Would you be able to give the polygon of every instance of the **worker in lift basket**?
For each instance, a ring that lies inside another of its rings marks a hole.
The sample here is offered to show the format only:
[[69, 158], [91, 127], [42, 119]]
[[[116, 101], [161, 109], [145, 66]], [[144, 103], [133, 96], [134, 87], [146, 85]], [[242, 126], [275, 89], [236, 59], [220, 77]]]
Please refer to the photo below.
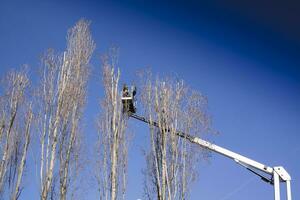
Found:
[[129, 97], [129, 93], [128, 88], [126, 84], [124, 84], [123, 87], [123, 92], [122, 96], [125, 97]]

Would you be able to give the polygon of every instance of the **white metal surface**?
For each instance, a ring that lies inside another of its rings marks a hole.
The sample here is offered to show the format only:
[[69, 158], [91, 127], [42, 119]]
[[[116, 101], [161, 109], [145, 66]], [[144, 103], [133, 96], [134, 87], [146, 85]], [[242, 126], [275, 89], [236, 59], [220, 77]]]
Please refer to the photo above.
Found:
[[280, 177], [282, 181], [290, 181], [291, 179], [290, 175], [289, 175], [285, 169], [281, 166], [277, 166], [279, 167], [274, 167], [274, 169]]
[[287, 180], [286, 183], [287, 196], [287, 200], [292, 200], [291, 189], [291, 185], [290, 180]]
[[274, 200], [280, 200], [280, 181], [279, 176], [276, 171], [275, 171], [273, 175], [274, 185]]
[[236, 161], [237, 162], [241, 162], [256, 169], [264, 172], [271, 175], [273, 174], [273, 168], [270, 167], [258, 162], [241, 155], [216, 145], [209, 142], [196, 137], [195, 137], [193, 141], [195, 143], [203, 147], [208, 148], [208, 149], [223, 155]]
[[134, 99], [130, 96], [126, 97], [123, 97], [120, 99], [125, 100], [130, 100]]
[[209, 142], [196, 137], [194, 137], [192, 141], [190, 142], [192, 142], [210, 150], [225, 156], [232, 159], [238, 163], [241, 163], [261, 171], [270, 175], [272, 175], [273, 179], [274, 191], [274, 200], [280, 200], [281, 196], [280, 195], [280, 182], [284, 182], [286, 183], [287, 195], [287, 200], [292, 200], [291, 191], [291, 178], [287, 171], [282, 167], [281, 166], [272, 168], [263, 164], [236, 153], [216, 145]]

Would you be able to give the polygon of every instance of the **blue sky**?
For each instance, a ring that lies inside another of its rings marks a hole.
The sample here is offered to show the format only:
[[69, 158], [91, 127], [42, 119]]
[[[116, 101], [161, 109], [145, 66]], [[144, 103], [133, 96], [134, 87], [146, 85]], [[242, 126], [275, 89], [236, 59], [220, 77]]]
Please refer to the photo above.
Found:
[[[39, 63], [39, 57], [49, 47], [63, 52], [67, 29], [74, 25], [76, 21], [83, 17], [91, 21], [92, 34], [97, 45], [92, 61], [93, 72], [89, 86], [89, 93], [84, 122], [87, 146], [91, 146], [95, 133], [94, 122], [99, 110], [98, 101], [102, 94], [100, 80], [100, 56], [111, 45], [120, 46], [120, 66], [124, 82], [133, 82], [136, 70], [150, 66], [154, 73], [164, 74], [176, 74], [183, 79], [193, 88], [200, 91], [208, 97], [209, 108], [213, 121], [213, 127], [221, 133], [211, 139], [217, 144], [271, 166], [283, 165], [292, 176], [293, 199], [300, 199], [300, 162], [299, 158], [300, 150], [300, 67], [300, 6], [295, 3], [279, 3], [275, 2], [271, 5], [266, 1], [242, 3], [231, 1], [188, 2], [136, 1], [70, 1], [0, 0], [0, 73], [3, 74], [11, 69], [27, 63], [35, 76]], [[191, 199], [224, 200], [273, 199], [273, 188], [227, 158], [212, 153], [211, 162], [201, 162], [199, 166], [199, 180], [192, 186]], [[145, 126], [137, 122], [133, 122], [134, 136], [129, 154], [129, 178], [127, 199], [142, 199], [142, 180], [141, 170], [144, 165], [141, 149], [147, 142], [145, 137], [148, 132]], [[25, 186], [21, 199], [37, 199], [38, 193], [36, 179], [33, 174], [35, 164], [29, 163]], [[87, 188], [86, 199], [96, 199], [95, 191], [88, 181], [83, 187]], [[30, 155], [34, 157], [33, 149]]]

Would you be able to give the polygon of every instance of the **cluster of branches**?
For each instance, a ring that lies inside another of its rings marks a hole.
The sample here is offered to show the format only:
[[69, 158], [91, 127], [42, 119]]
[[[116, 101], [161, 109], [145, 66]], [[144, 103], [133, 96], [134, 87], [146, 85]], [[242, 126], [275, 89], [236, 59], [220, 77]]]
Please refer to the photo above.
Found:
[[144, 189], [146, 198], [163, 200], [170, 199], [188, 199], [190, 184], [197, 178], [197, 171], [195, 167], [200, 155], [205, 157], [209, 154], [203, 150], [203, 154], [199, 153], [199, 149], [195, 152], [195, 147], [184, 138], [178, 137], [176, 133], [178, 130], [195, 135], [210, 131], [210, 119], [206, 111], [207, 100], [204, 96], [197, 92], [192, 90], [185, 85], [182, 80], [178, 80], [173, 78], [153, 78], [150, 71], [142, 74], [142, 91], [141, 100], [143, 104], [145, 116], [153, 122], [157, 122], [158, 127], [150, 126], [150, 136], [151, 148], [146, 154], [147, 167], [144, 172], [145, 174], [145, 185]]
[[104, 97], [100, 103], [102, 110], [98, 122], [99, 135], [98, 148], [98, 157], [97, 161], [98, 165], [97, 173], [97, 180], [99, 185], [100, 199], [110, 200], [125, 199], [127, 159], [127, 151], [128, 137], [124, 134], [127, 126], [127, 116], [122, 113], [122, 104], [119, 85], [120, 79], [120, 71], [117, 67], [118, 61], [118, 53], [116, 48], [112, 48], [107, 55], [104, 55], [102, 59], [102, 77], [104, 89]]
[[[63, 54], [58, 54], [51, 50], [47, 51], [42, 58], [41, 63], [40, 78], [37, 88], [31, 88], [26, 68], [19, 71], [9, 72], [0, 89], [0, 198], [15, 200], [19, 198], [23, 187], [22, 182], [32, 132], [36, 133], [38, 144], [39, 154], [37, 163], [39, 175], [40, 195], [40, 200], [61, 199], [78, 199], [74, 194], [75, 185], [83, 167], [81, 145], [84, 136], [81, 132], [81, 122], [87, 94], [87, 82], [89, 78], [89, 64], [95, 45], [89, 29], [90, 23], [82, 19], [67, 33], [67, 48]], [[206, 112], [206, 97], [190, 89], [180, 80], [169, 78], [163, 79], [159, 78], [153, 79], [151, 73], [147, 72], [141, 78], [141, 99], [145, 116], [152, 122], [157, 122], [157, 127], [150, 126], [150, 148], [146, 153], [147, 166], [144, 172], [145, 176], [145, 196], [149, 199], [169, 200], [182, 199], [187, 199], [189, 194], [189, 185], [195, 180], [197, 173], [195, 167], [200, 154], [194, 153], [195, 149], [185, 138], [179, 137], [175, 134], [178, 130], [195, 135], [210, 131], [210, 120]], [[120, 71], [118, 67], [118, 48], [111, 48], [109, 53], [102, 57], [102, 77], [104, 92], [104, 96], [100, 104], [101, 112], [98, 120], [97, 175], [99, 198], [107, 200], [125, 199], [128, 144], [127, 126], [128, 114], [123, 111], [120, 88]], [[31, 131], [32, 123], [35, 122], [35, 130]], [[33, 96], [32, 90], [36, 91]]]
[[21, 71], [10, 71], [1, 84], [0, 109], [0, 146], [1, 144], [0, 153], [1, 158], [0, 165], [0, 198], [16, 200], [20, 195], [22, 188], [21, 183], [26, 161], [28, 148], [30, 141], [32, 118], [33, 120], [32, 103], [29, 98], [29, 87], [30, 85], [26, 68], [23, 68]]
[[[0, 163], [0, 197], [4, 199], [10, 199], [15, 200], [19, 198], [23, 187], [21, 183], [27, 158], [27, 153], [30, 142], [32, 121], [36, 122], [36, 126], [35, 132], [39, 139], [40, 149], [39, 169], [40, 185], [40, 197], [42, 200], [53, 199], [67, 199], [70, 184], [74, 183], [82, 164], [79, 162], [81, 137], [80, 132], [80, 123], [86, 98], [86, 90], [89, 71], [89, 62], [95, 46], [90, 33], [89, 27], [90, 23], [84, 20], [79, 20], [74, 27], [69, 30], [67, 37], [67, 46], [66, 51], [62, 54], [55, 54], [53, 50], [49, 50], [42, 58], [41, 66], [40, 81], [37, 88], [31, 88], [29, 78], [27, 74], [27, 68], [17, 71], [13, 71], [9, 73], [1, 85], [0, 94], [0, 154], [1, 158]], [[37, 91], [33, 94], [32, 90]]]
[[[66, 199], [70, 181], [76, 178], [76, 174], [80, 166], [79, 158], [80, 136], [80, 128], [79, 124], [82, 116], [82, 110], [85, 103], [86, 95], [86, 87], [89, 71], [89, 62], [95, 46], [90, 33], [89, 26], [89, 22], [81, 19], [74, 27], [69, 30], [67, 37], [67, 48], [63, 55], [57, 55], [51, 50], [46, 53], [42, 59], [42, 78], [39, 91], [39, 117], [40, 147], [41, 151], [40, 158], [40, 173], [41, 199], [45, 200], [49, 199], [58, 199], [55, 186], [59, 187], [59, 196], [61, 200]], [[59, 185], [54, 181], [59, 179]], [[59, 178], [54, 178], [55, 174]]]

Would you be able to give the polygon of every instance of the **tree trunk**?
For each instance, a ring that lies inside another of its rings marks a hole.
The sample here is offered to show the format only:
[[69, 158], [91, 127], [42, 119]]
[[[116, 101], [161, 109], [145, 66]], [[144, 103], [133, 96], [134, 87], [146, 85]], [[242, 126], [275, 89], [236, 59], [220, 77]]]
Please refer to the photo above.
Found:
[[27, 155], [28, 148], [30, 141], [30, 130], [32, 119], [32, 115], [31, 110], [28, 117], [28, 119], [25, 132], [25, 142], [23, 147], [23, 151], [22, 155], [21, 162], [18, 169], [18, 175], [16, 184], [14, 193], [13, 194], [11, 199], [13, 200], [17, 200], [19, 196], [20, 192], [21, 179], [22, 179], [24, 169]]

